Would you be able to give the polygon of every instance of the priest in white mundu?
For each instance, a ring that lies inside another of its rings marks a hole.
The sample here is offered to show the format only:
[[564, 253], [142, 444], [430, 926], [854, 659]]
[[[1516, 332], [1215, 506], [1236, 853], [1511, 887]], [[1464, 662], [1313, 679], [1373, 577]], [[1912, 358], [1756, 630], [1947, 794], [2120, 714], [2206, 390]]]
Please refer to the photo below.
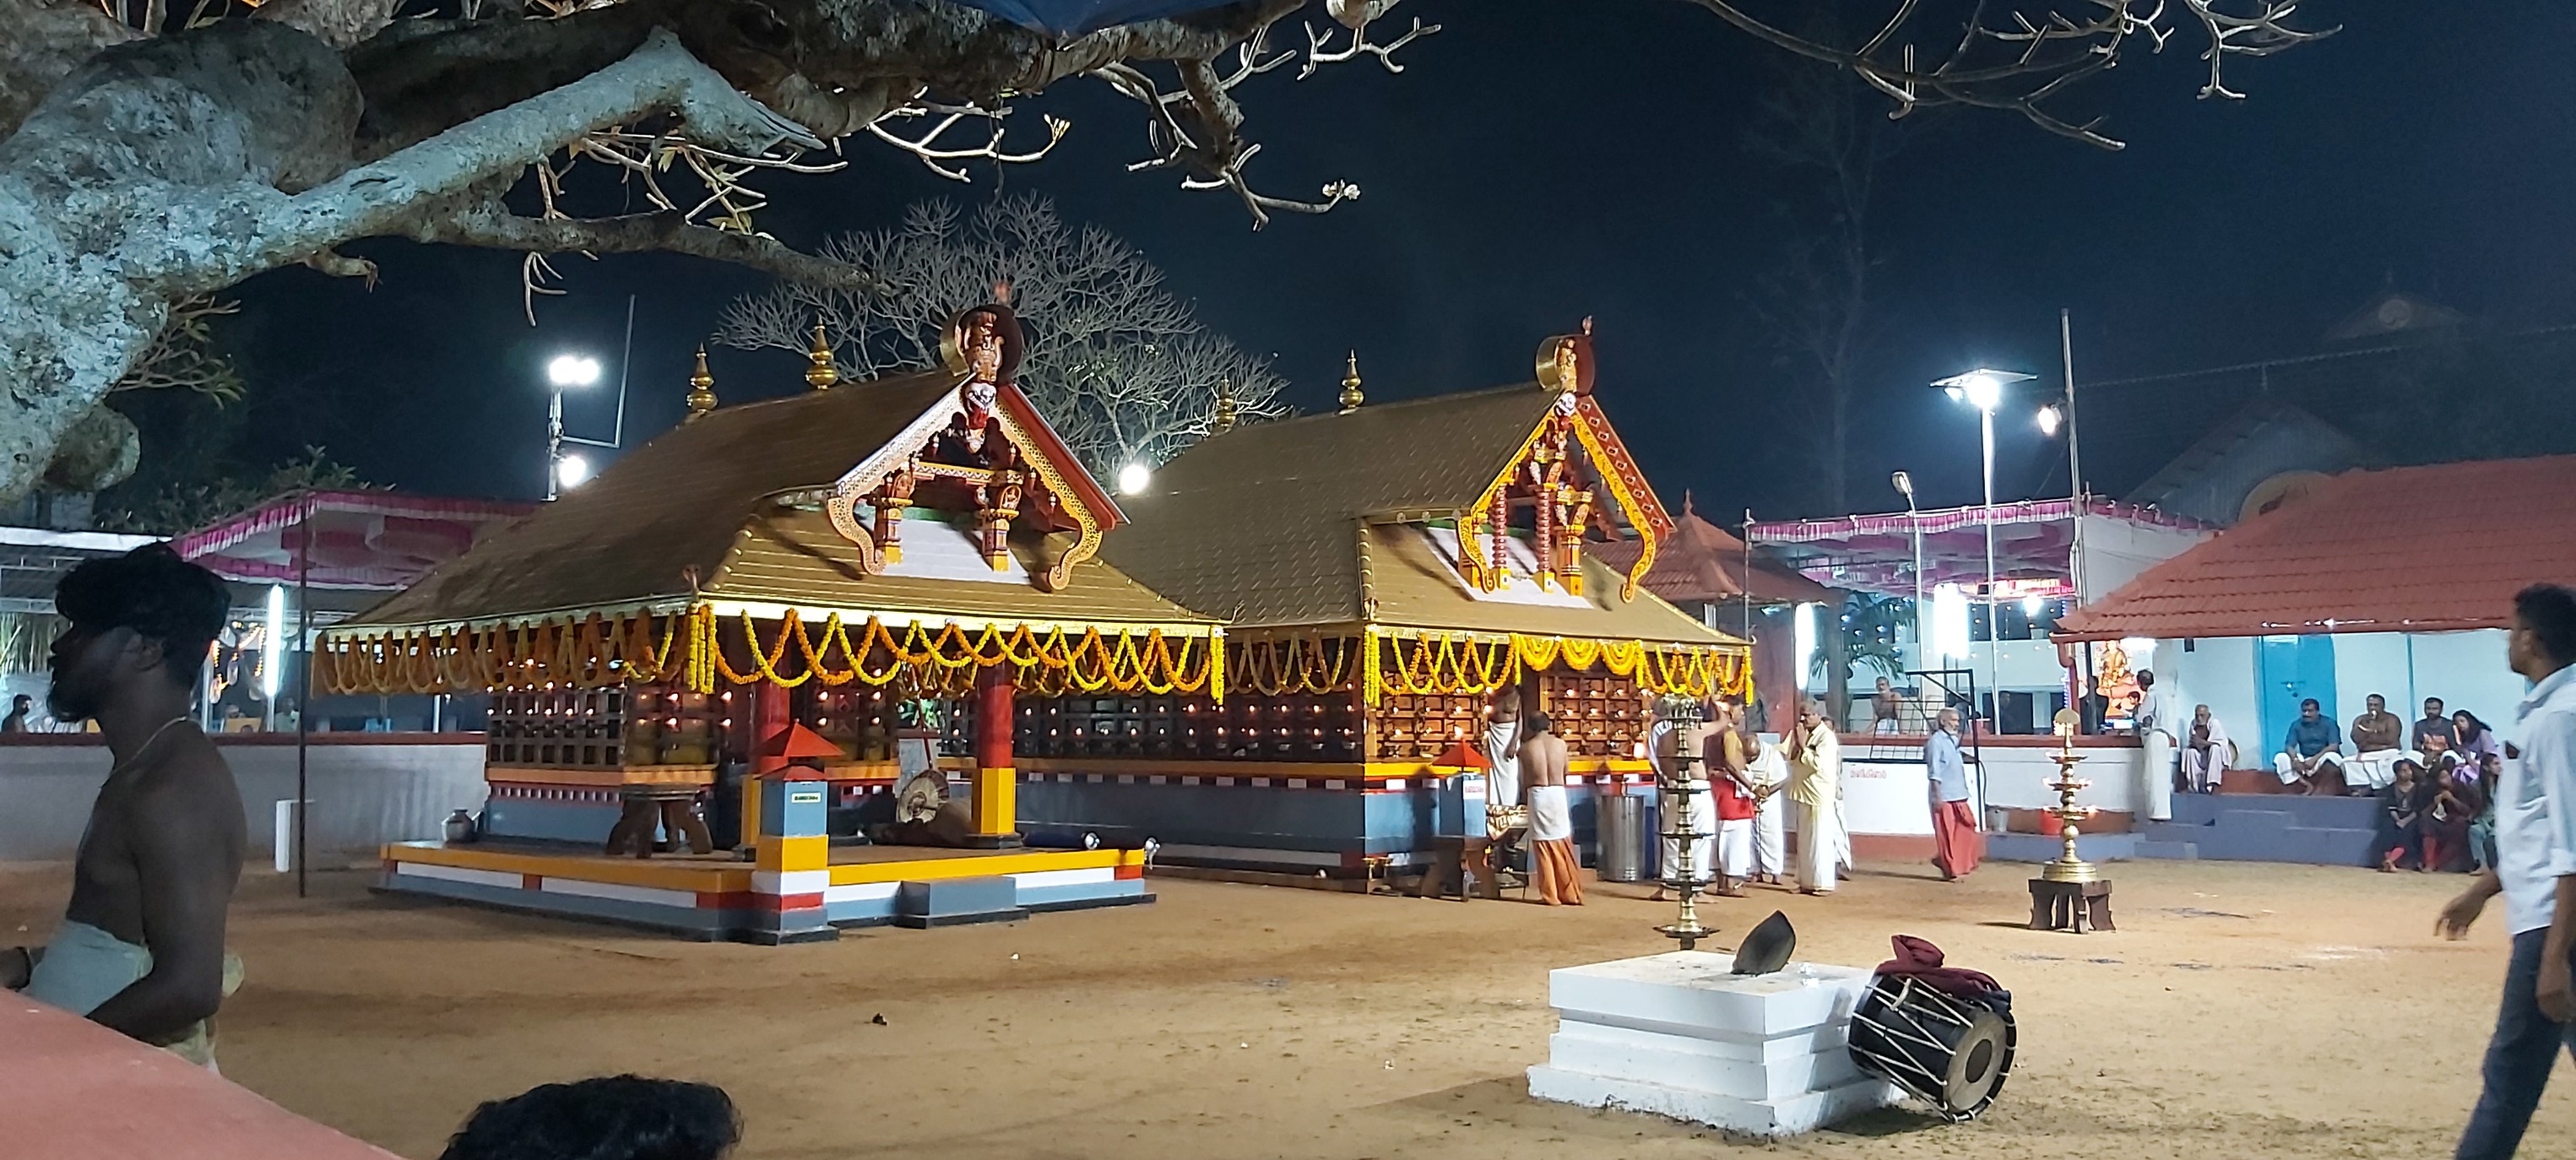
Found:
[[1525, 822], [1520, 771], [1520, 700], [1518, 688], [1507, 686], [1496, 693], [1486, 725], [1484, 750], [1491, 767], [1487, 779], [1487, 818], [1489, 839], [1498, 841]]
[[1744, 779], [1754, 792], [1757, 806], [1752, 837], [1751, 880], [1779, 885], [1790, 872], [1785, 856], [1784, 818], [1792, 804], [1779, 793], [1789, 780], [1789, 768], [1781, 746], [1745, 729], [1745, 709], [1717, 701], [1726, 708], [1750, 752]]
[[1842, 856], [1843, 840], [1838, 833], [1840, 819], [1837, 807], [1842, 772], [1838, 736], [1828, 723], [1822, 703], [1811, 699], [1801, 706], [1799, 721], [1785, 742], [1792, 774], [1788, 794], [1798, 807], [1797, 886], [1802, 893], [1823, 894], [1832, 892], [1838, 881], [1837, 865]]

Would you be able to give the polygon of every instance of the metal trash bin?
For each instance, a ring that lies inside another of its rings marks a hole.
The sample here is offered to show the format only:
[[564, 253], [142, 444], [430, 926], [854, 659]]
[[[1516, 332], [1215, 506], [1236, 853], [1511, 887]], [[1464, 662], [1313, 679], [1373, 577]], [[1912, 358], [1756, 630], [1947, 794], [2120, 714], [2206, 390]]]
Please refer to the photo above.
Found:
[[1600, 881], [1627, 883], [1643, 881], [1647, 874], [1647, 851], [1648, 815], [1646, 799], [1637, 794], [1603, 795], [1596, 799], [1596, 876]]

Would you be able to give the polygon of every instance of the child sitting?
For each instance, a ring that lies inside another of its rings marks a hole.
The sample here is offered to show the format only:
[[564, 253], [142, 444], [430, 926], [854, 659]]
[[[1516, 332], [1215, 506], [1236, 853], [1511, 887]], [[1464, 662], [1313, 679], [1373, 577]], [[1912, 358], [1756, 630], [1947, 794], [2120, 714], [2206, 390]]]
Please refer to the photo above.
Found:
[[2418, 802], [2421, 767], [2412, 759], [2401, 759], [2392, 766], [2393, 783], [2381, 792], [2378, 848], [2381, 852], [2379, 868], [2382, 872], [2395, 872], [2417, 858], [2421, 836], [2421, 812]]

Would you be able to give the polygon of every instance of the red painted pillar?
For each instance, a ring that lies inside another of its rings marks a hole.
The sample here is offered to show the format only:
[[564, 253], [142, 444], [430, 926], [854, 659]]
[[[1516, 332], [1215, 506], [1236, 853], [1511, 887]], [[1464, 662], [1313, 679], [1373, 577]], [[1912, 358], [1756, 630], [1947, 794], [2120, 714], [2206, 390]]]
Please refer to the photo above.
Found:
[[973, 815], [975, 835], [990, 842], [1017, 838], [1015, 804], [1016, 776], [1013, 751], [1015, 728], [1014, 687], [1010, 670], [998, 665], [979, 670], [975, 690], [975, 724], [974, 753], [977, 769], [974, 780]]
[[781, 778], [788, 766], [788, 759], [781, 753], [774, 753], [772, 740], [788, 728], [792, 721], [791, 702], [792, 690], [765, 681], [742, 687], [741, 692], [750, 698], [748, 746], [751, 773], [756, 777]]

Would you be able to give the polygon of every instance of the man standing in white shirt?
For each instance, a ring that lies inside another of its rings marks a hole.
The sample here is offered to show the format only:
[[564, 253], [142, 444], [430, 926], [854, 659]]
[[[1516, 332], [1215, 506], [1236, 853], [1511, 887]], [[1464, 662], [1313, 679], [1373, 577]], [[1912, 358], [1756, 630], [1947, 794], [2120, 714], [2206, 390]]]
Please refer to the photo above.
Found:
[[2576, 668], [2576, 591], [2554, 585], [2536, 585], [2518, 593], [2508, 647], [2509, 664], [2534, 686], [2520, 707], [2516, 743], [2508, 745], [2496, 803], [2498, 862], [2442, 911], [2436, 929], [2447, 938], [2463, 938], [2489, 898], [2503, 893], [2512, 948], [2498, 1022], [2483, 1065], [2484, 1090], [2456, 1152], [2457, 1160], [2504, 1160], [2514, 1155], [2562, 1046], [2576, 1053], [2576, 989], [2570, 986], [2576, 961]]
[[2153, 671], [2141, 670], [2136, 674], [2142, 697], [2134, 715], [2135, 732], [2140, 740], [2144, 759], [2144, 799], [2148, 807], [2147, 817], [2153, 821], [2170, 821], [2178, 722], [2170, 693], [2159, 689]]

